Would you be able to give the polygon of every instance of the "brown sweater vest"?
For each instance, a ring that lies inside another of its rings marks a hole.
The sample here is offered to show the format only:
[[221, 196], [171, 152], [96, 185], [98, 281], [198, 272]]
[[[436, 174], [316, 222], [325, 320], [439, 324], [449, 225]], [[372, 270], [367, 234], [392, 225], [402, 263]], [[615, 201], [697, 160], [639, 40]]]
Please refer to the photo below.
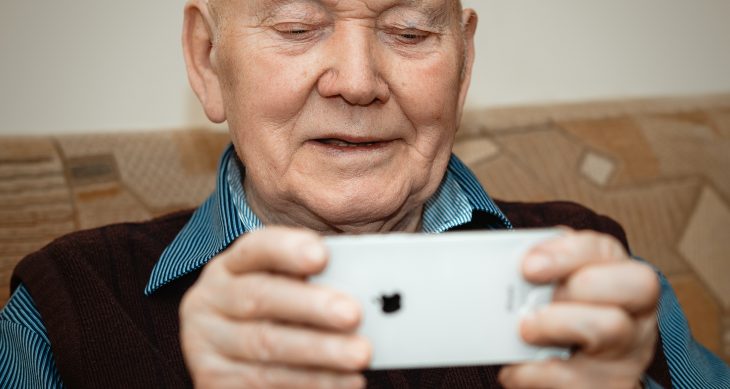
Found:
[[[15, 270], [12, 281], [13, 289], [21, 282], [30, 292], [47, 328], [57, 366], [65, 384], [70, 387], [179, 388], [193, 386], [185, 368], [178, 337], [178, 308], [181, 297], [200, 274], [195, 272], [163, 287], [150, 297], [144, 296], [143, 292], [154, 265], [165, 248], [188, 221], [192, 212], [186, 211], [158, 218], [149, 222], [120, 224], [72, 234], [61, 238], [23, 260]], [[379, 371], [367, 371], [368, 388], [487, 388], [500, 387], [496, 379], [500, 366], [480, 366], [476, 367]], [[576, 229], [591, 229], [613, 235], [626, 245], [625, 233], [617, 223], [575, 204], [562, 202], [531, 204], [501, 202], [497, 203], [517, 228], [566, 225]], [[658, 382], [670, 388], [669, 372], [661, 347], [658, 343], [654, 361], [647, 372]], [[474, 221], [458, 230], [484, 228], [493, 218], [485, 213], [475, 213]]]

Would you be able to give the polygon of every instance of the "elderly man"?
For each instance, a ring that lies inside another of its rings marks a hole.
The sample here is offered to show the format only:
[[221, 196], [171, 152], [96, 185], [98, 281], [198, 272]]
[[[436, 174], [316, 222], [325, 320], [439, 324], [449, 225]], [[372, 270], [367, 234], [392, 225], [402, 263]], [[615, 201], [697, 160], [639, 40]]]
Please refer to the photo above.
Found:
[[[195, 212], [178, 213], [145, 223], [112, 226], [64, 237], [24, 260], [14, 272], [14, 296], [0, 315], [0, 386], [178, 387], [182, 386], [303, 388], [412, 387], [476, 388], [502, 385], [516, 388], [635, 387], [673, 384], [680, 387], [730, 385], [727, 366], [692, 340], [676, 301], [665, 280], [646, 265], [627, 257], [620, 226], [573, 204], [517, 204], [493, 202], [464, 165], [450, 153], [472, 73], [477, 16], [454, 0], [216, 0], [190, 0], [185, 9], [183, 44], [190, 82], [211, 121], [228, 123], [233, 145], [222, 157], [215, 193]], [[415, 370], [367, 371], [371, 351], [367, 340], [354, 334], [361, 318], [358, 303], [337, 291], [308, 284], [306, 278], [326, 268], [328, 255], [320, 236], [335, 233], [444, 232], [451, 230], [512, 228], [512, 224], [525, 227], [563, 224], [595, 232], [574, 232], [536, 247], [524, 260], [523, 275], [535, 283], [559, 281], [555, 302], [521, 324], [521, 335], [532, 344], [574, 346], [572, 358], [514, 365]]]

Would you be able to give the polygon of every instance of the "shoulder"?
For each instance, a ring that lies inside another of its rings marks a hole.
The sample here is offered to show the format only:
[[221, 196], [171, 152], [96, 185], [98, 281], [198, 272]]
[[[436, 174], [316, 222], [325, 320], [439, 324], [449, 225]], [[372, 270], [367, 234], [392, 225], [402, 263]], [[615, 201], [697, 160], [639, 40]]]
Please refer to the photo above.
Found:
[[84, 267], [106, 266], [114, 263], [114, 258], [134, 257], [138, 260], [153, 263], [157, 260], [154, 255], [159, 255], [189, 220], [192, 214], [192, 209], [169, 214], [144, 222], [115, 224], [88, 230], [78, 231], [58, 238], [43, 248], [27, 256], [17, 265], [12, 278], [12, 290], [22, 283], [28, 284], [33, 278], [44, 278], [42, 274], [51, 268]]
[[[81, 376], [86, 377], [90, 368], [108, 371], [111, 361], [100, 355], [105, 351], [93, 352], [98, 342], [113, 344], [112, 349], [138, 350], [144, 345], [165, 343], [165, 349], [175, 350], [176, 332], [169, 329], [176, 327], [179, 294], [157, 295], [155, 299], [149, 299], [143, 294], [152, 269], [164, 251], [190, 219], [192, 210], [163, 216], [146, 222], [117, 224], [70, 234], [62, 237], [22, 260], [15, 269], [11, 281], [14, 288], [27, 290], [46, 329], [55, 360], [67, 383], [78, 382]], [[129, 352], [112, 363], [134, 361]], [[148, 363], [151, 354], [135, 356]]]
[[173, 213], [143, 222], [120, 223], [71, 233], [58, 238], [37, 252], [28, 257], [33, 257], [45, 251], [62, 251], [67, 249], [82, 248], [88, 250], [90, 246], [102, 246], [119, 241], [132, 241], [171, 240], [187, 222], [190, 218], [192, 211], [188, 210]]
[[501, 201], [494, 201], [516, 228], [535, 228], [557, 226], [566, 226], [576, 230], [591, 230], [612, 235], [617, 239], [628, 249], [628, 244], [625, 232], [619, 223], [606, 215], [602, 215], [580, 204], [568, 201], [534, 202], [536, 203]]
[[192, 214], [192, 211], [187, 210], [164, 215], [148, 221], [142, 222], [133, 222], [113, 224], [96, 228], [74, 232], [57, 239], [39, 251], [66, 249], [76, 247], [82, 244], [85, 248], [89, 248], [88, 244], [101, 245], [113, 243], [113, 241], [136, 240], [144, 241], [149, 240], [171, 240], [187, 222]]

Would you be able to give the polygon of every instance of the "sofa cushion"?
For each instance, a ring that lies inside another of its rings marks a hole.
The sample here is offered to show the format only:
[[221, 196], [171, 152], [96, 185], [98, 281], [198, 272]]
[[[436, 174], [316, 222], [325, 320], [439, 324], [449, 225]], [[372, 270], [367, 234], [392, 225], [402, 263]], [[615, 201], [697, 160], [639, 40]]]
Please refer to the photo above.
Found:
[[[652, 262], [668, 276], [688, 314], [695, 336], [714, 352], [730, 357], [730, 262], [724, 258], [730, 250], [730, 170], [730, 95], [711, 98], [669, 99], [478, 110], [465, 113], [454, 151], [471, 167], [492, 196], [505, 200], [524, 201], [569, 200], [579, 202], [619, 221], [627, 231], [634, 253]], [[65, 135], [41, 137], [0, 137], [0, 307], [8, 297], [8, 281], [15, 262], [67, 232], [118, 222], [144, 220], [176, 210], [197, 207], [213, 189], [217, 161], [229, 138], [225, 133], [200, 130], [179, 130], [132, 133]]]

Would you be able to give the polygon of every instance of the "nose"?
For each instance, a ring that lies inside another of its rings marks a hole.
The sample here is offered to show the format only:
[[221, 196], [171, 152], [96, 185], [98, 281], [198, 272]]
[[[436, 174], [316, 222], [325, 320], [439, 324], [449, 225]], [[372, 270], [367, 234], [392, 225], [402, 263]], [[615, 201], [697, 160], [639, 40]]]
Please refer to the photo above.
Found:
[[390, 96], [390, 90], [380, 71], [384, 61], [378, 57], [377, 45], [374, 41], [376, 37], [374, 31], [370, 28], [360, 26], [347, 28], [343, 27], [331, 36], [327, 45], [328, 67], [318, 81], [317, 87], [320, 95], [324, 97], [340, 97], [352, 105], [366, 106], [378, 102], [383, 103], [387, 102]]

